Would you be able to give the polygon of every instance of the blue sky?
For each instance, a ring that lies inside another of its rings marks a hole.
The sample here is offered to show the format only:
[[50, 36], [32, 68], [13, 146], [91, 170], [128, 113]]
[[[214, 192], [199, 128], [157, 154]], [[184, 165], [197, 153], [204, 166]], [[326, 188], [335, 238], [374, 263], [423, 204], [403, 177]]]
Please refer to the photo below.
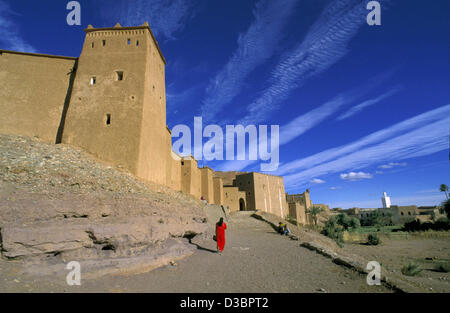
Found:
[[[0, 48], [4, 49], [72, 56], [78, 56], [81, 51], [85, 26], [109, 27], [119, 22], [124, 26], [140, 25], [148, 20], [168, 62], [166, 72], [168, 125], [186, 124], [192, 126], [194, 116], [202, 116], [204, 123], [223, 125], [230, 124], [280, 125], [280, 165], [275, 174], [284, 176], [286, 189], [289, 193], [302, 192], [309, 187], [314, 203], [325, 203], [333, 207], [380, 207], [382, 191], [387, 191], [393, 204], [435, 205], [446, 199], [438, 190], [441, 183], [450, 184], [449, 145], [450, 119], [450, 2], [445, 0], [380, 1], [382, 10], [381, 26], [367, 26], [365, 0], [279, 0], [275, 1], [157, 0], [81, 0], [82, 26], [68, 26], [66, 22], [66, 0], [50, 1], [0, 0]], [[259, 163], [246, 161], [200, 161], [199, 165], [207, 165], [217, 170], [259, 170]]]

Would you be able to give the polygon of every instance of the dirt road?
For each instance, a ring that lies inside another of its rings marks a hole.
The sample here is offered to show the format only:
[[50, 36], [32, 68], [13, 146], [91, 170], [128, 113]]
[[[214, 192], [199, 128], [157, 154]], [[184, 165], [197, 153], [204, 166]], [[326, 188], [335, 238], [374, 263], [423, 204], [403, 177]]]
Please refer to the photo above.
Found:
[[67, 286], [64, 275], [29, 281], [23, 277], [14, 283], [12, 275], [1, 290], [6, 291], [76, 292], [392, 292], [384, 286], [367, 286], [366, 277], [351, 270], [332, 263], [331, 260], [299, 246], [298, 242], [276, 234], [270, 226], [247, 215], [234, 215], [227, 233], [227, 242], [223, 256], [215, 253], [215, 241], [197, 242], [198, 248], [195, 254], [178, 262], [173, 266], [167, 266], [142, 274], [127, 276], [106, 276], [93, 280], [82, 280], [82, 286]]

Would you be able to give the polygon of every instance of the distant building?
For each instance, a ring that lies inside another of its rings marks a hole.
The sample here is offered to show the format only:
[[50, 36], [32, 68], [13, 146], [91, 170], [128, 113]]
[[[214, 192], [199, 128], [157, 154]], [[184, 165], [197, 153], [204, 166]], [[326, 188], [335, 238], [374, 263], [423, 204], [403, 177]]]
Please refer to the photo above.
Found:
[[382, 217], [386, 217], [386, 224], [390, 224], [399, 225], [416, 220], [420, 220], [422, 222], [435, 222], [440, 218], [445, 217], [445, 214], [441, 213], [441, 207], [437, 206], [422, 207], [418, 207], [414, 205], [404, 206], [392, 205], [388, 208], [352, 208], [345, 211], [349, 216], [356, 217], [361, 221], [361, 224], [364, 224], [370, 219], [373, 212], [378, 211]]
[[313, 225], [314, 223], [313, 218], [309, 211], [312, 207], [319, 207], [324, 210], [317, 216], [318, 225], [324, 225], [327, 220], [331, 214], [331, 211], [328, 205], [324, 204], [313, 204], [310, 197], [310, 192], [308, 188], [304, 193], [300, 194], [291, 194], [286, 193], [286, 200], [288, 205], [290, 218], [296, 221], [298, 225]]
[[382, 202], [382, 206], [384, 209], [389, 208], [390, 208], [391, 204], [390, 197], [388, 197], [386, 192], [383, 193]]

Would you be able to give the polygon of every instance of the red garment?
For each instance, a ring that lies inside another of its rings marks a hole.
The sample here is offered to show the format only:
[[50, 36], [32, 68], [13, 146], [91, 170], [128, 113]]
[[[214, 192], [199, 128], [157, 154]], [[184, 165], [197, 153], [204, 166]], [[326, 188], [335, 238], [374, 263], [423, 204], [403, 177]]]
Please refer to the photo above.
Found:
[[222, 226], [218, 226], [220, 225], [216, 224], [216, 234], [217, 248], [221, 251], [223, 251], [225, 244], [225, 231], [227, 227], [226, 223], [224, 222], [223, 221]]

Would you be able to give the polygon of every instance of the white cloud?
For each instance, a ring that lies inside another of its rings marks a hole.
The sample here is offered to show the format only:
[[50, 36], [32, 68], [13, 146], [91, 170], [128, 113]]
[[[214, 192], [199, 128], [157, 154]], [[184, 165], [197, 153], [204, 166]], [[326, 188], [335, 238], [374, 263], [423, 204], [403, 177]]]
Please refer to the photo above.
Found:
[[211, 81], [206, 91], [206, 96], [203, 102], [202, 109], [202, 115], [205, 120], [210, 120], [238, 95], [242, 88], [248, 75], [259, 66], [268, 60], [273, 54], [278, 47], [278, 43], [282, 38], [282, 31], [298, 0], [280, 0], [276, 1], [268, 0], [261, 0], [256, 5], [254, 12], [255, 19], [245, 33], [239, 35], [237, 49], [230, 59], [222, 69]]
[[382, 161], [394, 158], [399, 160], [404, 159], [408, 159], [432, 154], [443, 150], [448, 149], [448, 133], [450, 122], [450, 115], [445, 115], [443, 119], [390, 139], [376, 145], [357, 150], [353, 150], [348, 154], [328, 162], [317, 165], [291, 175], [285, 176], [286, 185], [291, 184], [290, 188], [297, 186], [302, 186], [312, 178], [350, 169], [362, 169]]
[[[325, 150], [305, 158], [300, 159], [289, 162], [280, 167], [276, 174], [282, 175], [313, 167], [314, 166], [349, 154], [363, 149], [371, 145], [379, 144], [388, 139], [411, 130], [418, 129], [423, 126], [432, 124], [437, 121], [441, 120], [447, 116], [450, 116], [450, 104], [424, 113], [403, 121], [394, 125], [371, 134], [348, 144]], [[440, 130], [444, 130], [445, 134], [445, 128]], [[420, 140], [420, 138], [415, 139]]]
[[270, 84], [256, 100], [247, 107], [248, 114], [238, 123], [245, 124], [255, 124], [264, 120], [290, 95], [292, 91], [303, 85], [308, 79], [322, 73], [346, 55], [348, 51], [347, 45], [357, 32], [360, 26], [364, 24], [367, 13], [364, 3], [358, 0], [335, 0], [325, 8], [318, 20], [314, 23], [301, 43], [291, 51], [282, 56], [279, 63], [271, 73]]
[[390, 163], [382, 165], [379, 166], [379, 168], [385, 169], [389, 169], [397, 166], [401, 166], [403, 167], [407, 165], [407, 163], [406, 162], [398, 163], [394, 162], [390, 162]]
[[371, 106], [398, 92], [400, 89], [400, 87], [397, 87], [375, 98], [367, 100], [355, 106], [354, 106], [346, 112], [341, 115], [336, 119], [340, 120], [343, 120], [348, 118], [356, 114], [360, 111], [367, 107]]
[[0, 44], [4, 47], [2, 48], [15, 51], [28, 52], [36, 52], [36, 49], [26, 42], [21, 36], [18, 29], [19, 29], [18, 25], [14, 22], [13, 17], [19, 15], [10, 9], [10, 8], [6, 2], [0, 0]]
[[325, 183], [325, 181], [321, 179], [319, 179], [315, 178], [311, 180], [310, 183], [315, 184], [321, 184]]
[[357, 180], [365, 179], [369, 179], [373, 178], [373, 175], [369, 173], [361, 172], [350, 172], [348, 173], [344, 173], [340, 174], [340, 178], [344, 180], [354, 181]]
[[347, 103], [352, 100], [353, 97], [349, 94], [343, 93], [315, 109], [312, 110], [296, 118], [287, 124], [280, 127], [280, 145], [288, 143], [323, 121], [328, 117], [334, 113], [340, 108]]
[[[382, 82], [393, 73], [390, 71], [377, 76], [367, 84], [339, 94], [330, 100], [310, 111], [295, 118], [285, 125], [280, 126], [279, 142], [280, 146], [288, 143], [295, 139], [322, 122], [338, 111], [341, 108], [359, 98], [366, 93], [372, 88]], [[248, 162], [249, 165], [258, 161]]]
[[331, 189], [329, 190], [336, 190], [342, 188], [338, 186], [333, 186], [329, 188]]

